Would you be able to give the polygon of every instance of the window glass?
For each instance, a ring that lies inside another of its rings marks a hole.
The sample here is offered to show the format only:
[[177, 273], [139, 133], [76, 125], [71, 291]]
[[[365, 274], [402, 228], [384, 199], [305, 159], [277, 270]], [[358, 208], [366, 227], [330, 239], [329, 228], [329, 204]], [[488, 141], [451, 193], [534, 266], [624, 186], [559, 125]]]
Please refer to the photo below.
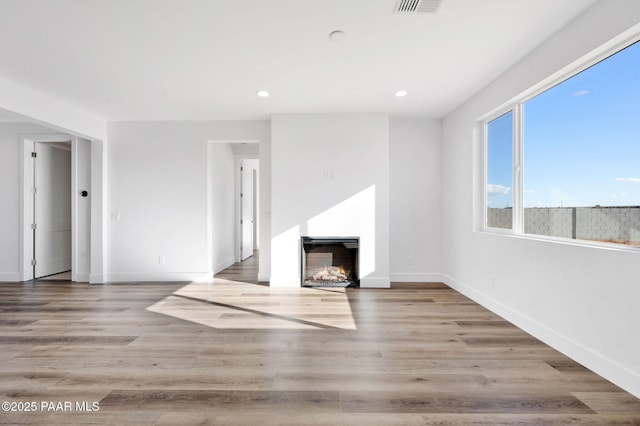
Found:
[[[629, 47], [525, 102], [523, 112], [523, 186], [524, 232], [531, 234], [640, 245], [640, 151], [640, 42]], [[487, 180], [487, 193], [491, 188], [492, 180]]]
[[513, 169], [512, 162], [513, 140], [513, 114], [511, 111], [487, 123], [486, 130], [487, 137], [486, 196], [487, 203], [486, 222], [487, 227], [512, 229], [512, 193]]

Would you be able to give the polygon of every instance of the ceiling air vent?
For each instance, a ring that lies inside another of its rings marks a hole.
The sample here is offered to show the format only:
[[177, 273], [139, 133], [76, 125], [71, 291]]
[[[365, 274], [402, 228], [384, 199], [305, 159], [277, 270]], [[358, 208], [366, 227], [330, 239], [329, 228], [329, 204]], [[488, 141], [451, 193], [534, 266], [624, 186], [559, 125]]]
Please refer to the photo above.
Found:
[[395, 8], [394, 13], [412, 14], [417, 13], [435, 13], [443, 0], [398, 0]]

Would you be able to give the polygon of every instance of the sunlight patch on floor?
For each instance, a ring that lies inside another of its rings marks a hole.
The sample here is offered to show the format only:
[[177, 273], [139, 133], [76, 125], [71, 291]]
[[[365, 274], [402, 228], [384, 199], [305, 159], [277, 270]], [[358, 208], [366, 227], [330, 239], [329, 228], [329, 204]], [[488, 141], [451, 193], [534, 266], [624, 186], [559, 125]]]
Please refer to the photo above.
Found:
[[216, 278], [208, 282], [193, 282], [176, 291], [171, 295], [147, 308], [147, 310], [215, 328], [230, 329], [339, 329], [356, 330], [356, 326], [352, 313], [346, 290], [342, 288], [274, 288], [253, 284]]

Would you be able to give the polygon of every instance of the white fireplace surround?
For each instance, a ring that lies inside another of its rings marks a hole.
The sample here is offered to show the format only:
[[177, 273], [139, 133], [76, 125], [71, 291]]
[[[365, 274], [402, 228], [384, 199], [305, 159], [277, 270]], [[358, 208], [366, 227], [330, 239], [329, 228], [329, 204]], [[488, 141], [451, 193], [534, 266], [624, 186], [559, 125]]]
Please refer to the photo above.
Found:
[[279, 114], [272, 117], [271, 156], [271, 272], [270, 281], [272, 287], [295, 287], [300, 285], [299, 245], [300, 237], [306, 235], [321, 237], [349, 237], [355, 235], [360, 236], [360, 287], [390, 287], [389, 260], [389, 119], [386, 114]]

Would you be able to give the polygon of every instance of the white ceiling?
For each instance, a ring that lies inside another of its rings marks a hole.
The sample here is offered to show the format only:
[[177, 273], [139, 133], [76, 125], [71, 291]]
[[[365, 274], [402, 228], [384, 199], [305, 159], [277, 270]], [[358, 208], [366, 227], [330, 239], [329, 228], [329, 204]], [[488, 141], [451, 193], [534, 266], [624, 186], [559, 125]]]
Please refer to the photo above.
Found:
[[[55, 96], [108, 120], [266, 119], [272, 113], [345, 112], [380, 112], [403, 116], [441, 118], [594, 3], [596, 0], [444, 0], [436, 14], [392, 14], [395, 0], [0, 0], [0, 75]], [[341, 42], [330, 41], [327, 35], [335, 29], [347, 33]], [[269, 98], [258, 98], [255, 93], [262, 88], [272, 93]], [[396, 98], [393, 93], [401, 88], [410, 92], [405, 98]]]

